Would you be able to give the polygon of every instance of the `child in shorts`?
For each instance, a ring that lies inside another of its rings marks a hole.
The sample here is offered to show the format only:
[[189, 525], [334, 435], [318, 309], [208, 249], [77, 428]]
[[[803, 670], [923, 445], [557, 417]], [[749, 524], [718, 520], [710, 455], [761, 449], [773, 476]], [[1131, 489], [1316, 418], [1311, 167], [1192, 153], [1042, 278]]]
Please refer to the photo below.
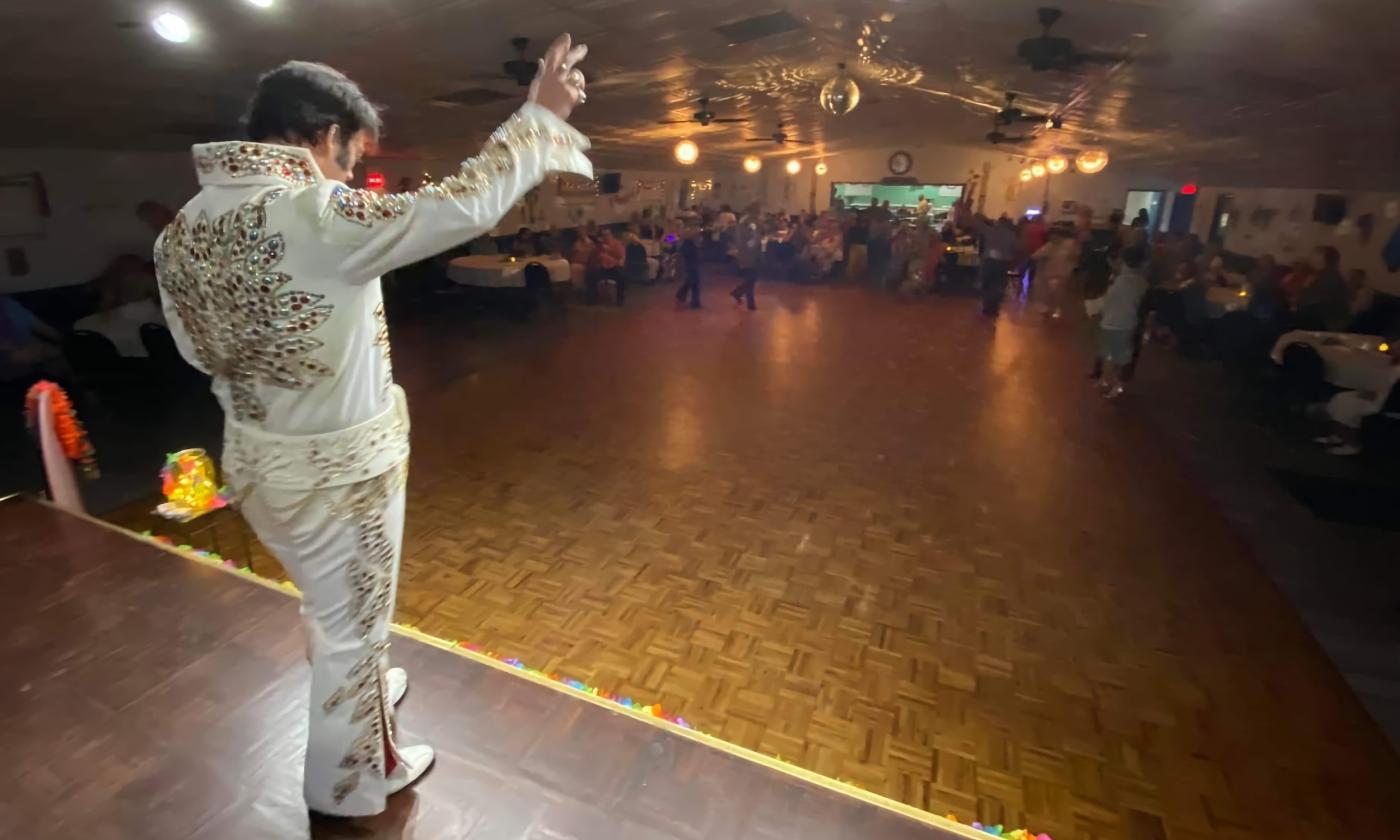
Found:
[[1148, 288], [1145, 272], [1147, 249], [1141, 245], [1134, 245], [1122, 250], [1120, 257], [1121, 264], [1103, 297], [1097, 302], [1102, 313], [1098, 338], [1098, 354], [1103, 367], [1099, 385], [1106, 399], [1115, 399], [1123, 393], [1122, 369], [1133, 361], [1136, 352], [1135, 339], [1142, 300]]

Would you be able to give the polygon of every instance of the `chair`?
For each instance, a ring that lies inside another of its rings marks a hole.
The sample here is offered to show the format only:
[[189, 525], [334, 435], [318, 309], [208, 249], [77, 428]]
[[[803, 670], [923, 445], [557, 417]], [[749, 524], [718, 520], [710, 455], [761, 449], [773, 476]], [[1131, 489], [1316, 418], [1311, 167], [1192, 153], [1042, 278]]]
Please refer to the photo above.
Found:
[[1313, 346], [1299, 342], [1285, 348], [1281, 357], [1281, 374], [1285, 398], [1291, 406], [1299, 407], [1322, 400], [1327, 396], [1329, 389], [1325, 381], [1325, 365], [1320, 355]]
[[1388, 396], [1378, 413], [1364, 419], [1360, 431], [1360, 440], [1367, 462], [1392, 467], [1400, 466], [1400, 386], [1393, 385]]
[[644, 246], [637, 242], [630, 242], [625, 249], [625, 257], [623, 269], [628, 283], [633, 285], [648, 284], [652, 282], [649, 276], [646, 250]]
[[552, 282], [547, 267], [541, 263], [532, 261], [526, 265], [523, 271], [526, 289], [532, 293], [548, 294], [551, 290]]
[[63, 350], [66, 359], [80, 379], [99, 390], [108, 385], [120, 385], [132, 380], [129, 366], [125, 365], [113, 342], [101, 333], [84, 330], [75, 330], [64, 339]]

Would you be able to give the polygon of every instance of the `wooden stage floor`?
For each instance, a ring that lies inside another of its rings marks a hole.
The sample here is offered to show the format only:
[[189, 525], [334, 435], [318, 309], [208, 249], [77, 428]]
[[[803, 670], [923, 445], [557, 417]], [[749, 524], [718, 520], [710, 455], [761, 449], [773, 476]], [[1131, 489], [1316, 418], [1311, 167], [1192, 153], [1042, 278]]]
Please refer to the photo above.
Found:
[[1105, 405], [1087, 385], [1085, 343], [1075, 323], [983, 322], [965, 298], [906, 303], [858, 289], [763, 284], [759, 312], [736, 311], [714, 279], [703, 311], [674, 311], [664, 291], [520, 330], [534, 337], [463, 376], [484, 351], [448, 319], [394, 325], [396, 374], [409, 391], [415, 429], [398, 619], [442, 638], [465, 640], [619, 694], [661, 703], [708, 733], [931, 812], [1043, 830], [1062, 840], [1334, 838], [1393, 832], [1400, 795], [1400, 765], [1381, 734], [1231, 527], [1134, 406], [1144, 395]]
[[399, 709], [406, 742], [428, 741], [438, 750], [437, 764], [414, 790], [392, 797], [389, 812], [371, 820], [308, 819], [300, 794], [308, 675], [295, 599], [280, 592], [32, 502], [13, 500], [0, 504], [0, 608], [7, 626], [0, 655], [6, 682], [0, 709], [6, 757], [0, 775], [0, 836], [14, 838], [160, 838], [486, 838], [543, 840], [637, 838], [957, 838], [971, 832], [942, 829], [796, 778], [477, 661], [408, 638], [395, 638], [390, 656], [410, 672], [410, 691]]

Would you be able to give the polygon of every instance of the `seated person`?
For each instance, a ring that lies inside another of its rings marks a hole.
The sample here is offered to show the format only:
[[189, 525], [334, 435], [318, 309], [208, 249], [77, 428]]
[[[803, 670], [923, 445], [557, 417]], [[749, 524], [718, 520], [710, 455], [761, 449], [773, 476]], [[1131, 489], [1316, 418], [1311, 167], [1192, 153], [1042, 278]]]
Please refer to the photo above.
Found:
[[604, 227], [600, 230], [598, 244], [593, 254], [596, 269], [588, 274], [586, 290], [586, 303], [591, 304], [596, 303], [598, 282], [605, 279], [613, 280], [616, 286], [616, 304], [621, 307], [625, 300], [627, 279], [623, 271], [626, 255], [622, 242], [614, 236], [610, 228]]
[[533, 235], [529, 228], [522, 226], [512, 240], [511, 247], [511, 255], [518, 258], [535, 255], [535, 245]]
[[543, 256], [554, 257], [559, 255], [559, 245], [555, 229], [551, 226], [533, 237], [534, 256]]
[[1359, 319], [1373, 306], [1375, 299], [1375, 291], [1367, 284], [1367, 273], [1362, 269], [1353, 269], [1347, 273], [1347, 291], [1352, 319]]
[[150, 271], [139, 257], [125, 255], [116, 259], [95, 283], [98, 289], [98, 311], [73, 323], [73, 329], [95, 332], [111, 340], [119, 355], [129, 358], [144, 358], [148, 355], [140, 334], [141, 327], [148, 323], [165, 326], [163, 311], [155, 300]]
[[11, 296], [0, 296], [0, 381], [6, 382], [37, 374], [63, 378], [68, 371], [61, 354], [61, 333], [41, 321]]
[[488, 234], [484, 234], [469, 243], [468, 252], [471, 255], [497, 255], [499, 250], [494, 238]]

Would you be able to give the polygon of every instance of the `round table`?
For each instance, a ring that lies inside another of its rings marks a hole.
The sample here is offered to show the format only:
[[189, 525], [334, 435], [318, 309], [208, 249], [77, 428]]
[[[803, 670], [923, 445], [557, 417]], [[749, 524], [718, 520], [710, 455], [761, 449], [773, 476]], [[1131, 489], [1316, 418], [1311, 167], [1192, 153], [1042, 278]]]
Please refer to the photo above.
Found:
[[1275, 344], [1271, 356], [1276, 363], [1281, 363], [1284, 349], [1294, 344], [1305, 344], [1314, 348], [1324, 362], [1324, 377], [1329, 383], [1345, 389], [1380, 392], [1388, 389], [1394, 375], [1394, 358], [1387, 352], [1390, 348], [1383, 337], [1361, 334], [1295, 330], [1284, 334]]
[[1206, 316], [1213, 319], [1220, 318], [1229, 313], [1243, 310], [1248, 307], [1250, 296], [1249, 290], [1245, 287], [1216, 287], [1207, 288], [1205, 295], [1206, 306], [1205, 311]]
[[491, 255], [476, 255], [455, 258], [448, 263], [447, 276], [456, 284], [490, 288], [525, 288], [524, 269], [531, 263], [539, 263], [547, 269], [552, 283], [571, 283], [569, 263], [561, 257], [523, 257], [513, 259], [509, 256]]

